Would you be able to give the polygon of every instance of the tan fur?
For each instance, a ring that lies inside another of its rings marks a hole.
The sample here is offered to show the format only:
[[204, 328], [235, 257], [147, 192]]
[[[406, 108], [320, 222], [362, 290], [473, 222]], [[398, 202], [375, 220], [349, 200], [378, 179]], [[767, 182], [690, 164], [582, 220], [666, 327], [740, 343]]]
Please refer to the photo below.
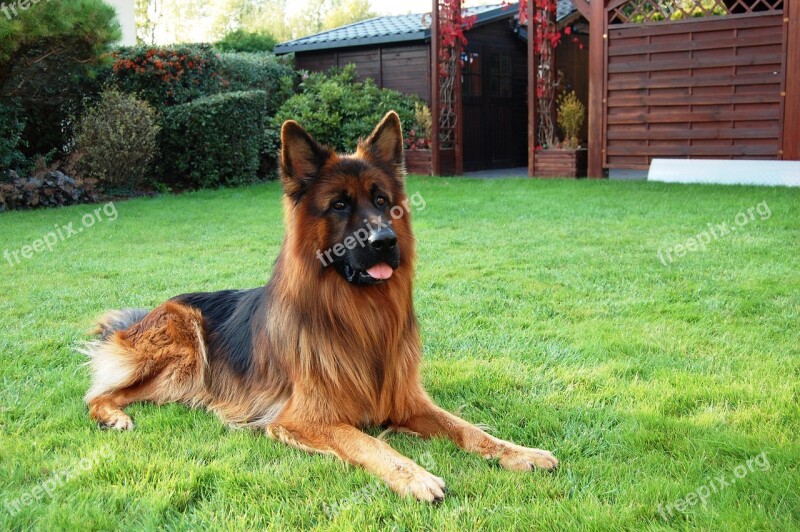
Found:
[[[115, 429], [132, 429], [131, 419], [121, 410], [133, 401], [180, 402], [213, 410], [225, 423], [263, 428], [271, 437], [302, 449], [332, 454], [348, 462], [361, 465], [384, 480], [396, 492], [430, 501], [442, 499], [445, 482], [393, 450], [387, 443], [361, 432], [358, 426], [387, 425], [425, 437], [447, 436], [462, 448], [499, 461], [508, 470], [553, 469], [558, 461], [547, 451], [525, 448], [496, 438], [435, 406], [420, 383], [421, 346], [413, 310], [412, 286], [415, 245], [408, 214], [394, 221], [393, 226], [401, 251], [400, 265], [387, 283], [353, 287], [331, 268], [321, 269], [314, 251], [327, 248], [345, 235], [333, 234], [314, 214], [343, 188], [354, 198], [368, 193], [366, 182], [376, 182], [392, 192], [391, 204], [399, 205], [407, 199], [402, 184], [402, 138], [398, 116], [391, 112], [352, 156], [376, 165], [360, 176], [334, 174], [340, 156], [324, 151], [325, 165], [315, 170], [316, 149], [300, 126], [289, 121], [282, 130], [286, 237], [272, 280], [271, 306], [264, 325], [253, 340], [254, 368], [246, 375], [235, 374], [226, 364], [209, 360], [204, 318], [197, 309], [169, 301], [124, 330], [112, 330], [124, 317], [110, 313], [100, 320], [97, 332], [106, 337], [88, 348], [94, 373], [92, 386], [86, 397], [92, 419]], [[327, 178], [300, 201], [294, 201], [314, 172]], [[394, 168], [394, 175], [386, 175], [385, 168]]]

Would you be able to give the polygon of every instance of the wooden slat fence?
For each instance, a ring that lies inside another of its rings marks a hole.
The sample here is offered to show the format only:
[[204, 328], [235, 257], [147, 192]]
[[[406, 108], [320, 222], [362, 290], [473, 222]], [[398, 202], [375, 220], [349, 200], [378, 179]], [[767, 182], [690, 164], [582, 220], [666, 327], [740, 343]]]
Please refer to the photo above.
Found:
[[722, 12], [726, 4], [720, 1], [715, 6], [713, 16], [687, 17], [676, 20], [659, 20], [664, 14], [642, 11], [642, 0], [611, 2], [607, 11], [606, 72], [604, 83], [603, 118], [606, 133], [603, 140], [603, 164], [605, 168], [646, 169], [654, 157], [745, 159], [781, 159], [785, 74], [785, 23], [781, 1], [728, 2], [727, 13]]

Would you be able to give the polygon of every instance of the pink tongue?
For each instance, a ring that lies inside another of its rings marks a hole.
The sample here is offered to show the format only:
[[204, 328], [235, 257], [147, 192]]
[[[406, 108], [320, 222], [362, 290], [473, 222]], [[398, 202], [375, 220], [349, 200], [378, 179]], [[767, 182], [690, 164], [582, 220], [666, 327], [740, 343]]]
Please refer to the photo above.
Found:
[[385, 263], [379, 263], [370, 268], [365, 272], [374, 278], [383, 280], [388, 279], [392, 276], [393, 272], [391, 267]]

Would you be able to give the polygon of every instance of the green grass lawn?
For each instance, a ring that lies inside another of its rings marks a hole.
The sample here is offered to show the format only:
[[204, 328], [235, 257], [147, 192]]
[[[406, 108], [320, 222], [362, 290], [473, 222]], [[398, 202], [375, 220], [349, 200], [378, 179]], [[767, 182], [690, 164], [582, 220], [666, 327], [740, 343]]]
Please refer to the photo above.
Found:
[[[495, 529], [799, 529], [800, 513], [800, 190], [746, 187], [687, 186], [599, 181], [408, 179], [408, 192], [420, 192], [426, 204], [414, 214], [419, 255], [415, 293], [425, 352], [424, 381], [435, 401], [504, 439], [552, 450], [562, 462], [557, 473], [514, 474], [441, 440], [429, 442], [393, 433], [386, 437], [393, 446], [448, 482], [446, 502], [433, 506], [398, 497], [364, 471], [328, 457], [308, 455], [246, 430], [228, 430], [211, 414], [179, 406], [136, 405], [128, 409], [137, 425], [131, 433], [101, 431], [89, 420], [82, 399], [90, 380], [82, 356], [74, 351], [94, 317], [105, 309], [132, 306], [151, 307], [180, 292], [256, 286], [266, 282], [283, 234], [279, 184], [118, 202], [97, 221], [92, 206], [0, 214], [0, 251], [19, 251], [52, 230], [83, 227], [82, 216], [95, 217], [94, 225], [16, 264], [0, 263], [0, 529], [225, 528], [417, 529], [468, 530], [480, 527]], [[718, 224], [736, 225], [736, 215], [758, 205], [769, 206], [769, 218], [760, 215], [697, 250], [676, 257], [675, 246]]]

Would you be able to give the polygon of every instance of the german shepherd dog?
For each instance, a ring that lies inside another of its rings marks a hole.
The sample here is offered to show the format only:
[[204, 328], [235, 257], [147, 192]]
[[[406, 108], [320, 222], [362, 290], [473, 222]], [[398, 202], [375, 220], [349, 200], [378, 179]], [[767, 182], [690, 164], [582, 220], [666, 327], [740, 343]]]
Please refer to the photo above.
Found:
[[[379, 425], [428, 437], [447, 437], [464, 449], [498, 461], [504, 468], [516, 471], [556, 468], [558, 462], [549, 451], [523, 447], [492, 436], [435, 405], [421, 385], [419, 370], [422, 349], [411, 297], [415, 246], [408, 212], [388, 223], [391, 208], [409, 204], [404, 187], [403, 145], [400, 118], [390, 111], [352, 155], [340, 155], [316, 142], [296, 121], [284, 122], [281, 132], [281, 163], [286, 234], [269, 283], [257, 289], [181, 294], [152, 310], [128, 309], [109, 312], [97, 321], [97, 339], [86, 347], [94, 379], [85, 397], [91, 417], [102, 426], [119, 430], [130, 430], [134, 424], [122, 408], [135, 402], [179, 402], [215, 412], [225, 423], [262, 429], [271, 437], [307, 451], [333, 454], [380, 477], [398, 494], [436, 502], [444, 497], [446, 483], [382, 441], [361, 431], [360, 426]], [[332, 250], [330, 263], [320, 260], [320, 250]]]

